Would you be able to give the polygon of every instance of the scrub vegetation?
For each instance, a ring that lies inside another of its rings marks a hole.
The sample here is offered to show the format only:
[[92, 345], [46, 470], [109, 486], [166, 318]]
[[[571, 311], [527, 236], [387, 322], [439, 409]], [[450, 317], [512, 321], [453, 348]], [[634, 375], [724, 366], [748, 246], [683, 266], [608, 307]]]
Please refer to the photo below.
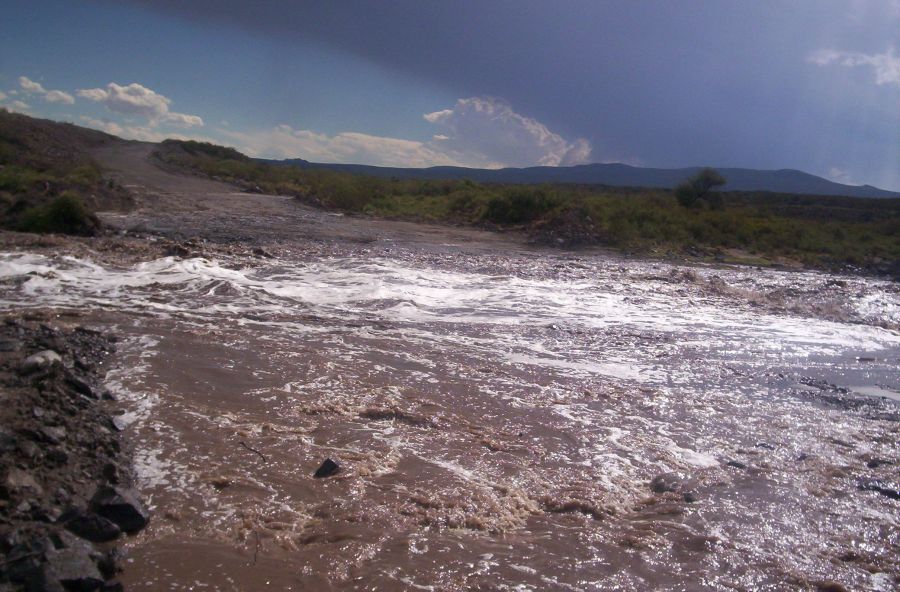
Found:
[[88, 235], [95, 234], [100, 228], [100, 222], [92, 212], [99, 207], [114, 207], [126, 204], [129, 198], [124, 190], [104, 180], [99, 167], [88, 155], [88, 149], [121, 140], [103, 133], [75, 126], [36, 119], [0, 109], [0, 227], [11, 230]]
[[[465, 180], [422, 180], [384, 179], [325, 170], [259, 163], [231, 149], [202, 143], [167, 140], [155, 154], [164, 163], [237, 184], [250, 191], [294, 196], [308, 203], [345, 212], [408, 220], [519, 229], [528, 232], [535, 241], [563, 246], [590, 245], [606, 246], [638, 254], [678, 257], [689, 256], [764, 265], [788, 261], [815, 267], [836, 269], [853, 267], [880, 273], [900, 274], [900, 200], [830, 197], [754, 192], [712, 192], [723, 181], [714, 170], [703, 171], [677, 190], [560, 185], [517, 185], [483, 184]], [[678, 194], [692, 192], [691, 200]]]

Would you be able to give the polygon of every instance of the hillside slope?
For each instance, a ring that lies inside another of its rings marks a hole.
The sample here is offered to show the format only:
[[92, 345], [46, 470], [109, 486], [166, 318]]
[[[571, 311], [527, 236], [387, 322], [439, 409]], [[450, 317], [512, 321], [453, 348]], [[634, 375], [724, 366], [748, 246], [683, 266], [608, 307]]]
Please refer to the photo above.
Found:
[[99, 222], [90, 212], [103, 209], [121, 209], [130, 205], [130, 197], [123, 188], [104, 180], [101, 170], [89, 153], [102, 146], [127, 145], [126, 141], [105, 133], [69, 124], [34, 118], [0, 109], [0, 228], [42, 232], [63, 232], [77, 234], [93, 234], [99, 227]]

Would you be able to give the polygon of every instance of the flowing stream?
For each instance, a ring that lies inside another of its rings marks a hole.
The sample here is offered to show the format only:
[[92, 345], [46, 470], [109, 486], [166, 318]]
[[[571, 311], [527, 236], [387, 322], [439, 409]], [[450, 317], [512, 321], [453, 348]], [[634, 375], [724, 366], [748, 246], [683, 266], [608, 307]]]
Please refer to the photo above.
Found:
[[[896, 590], [900, 576], [900, 502], [868, 484], [897, 488], [900, 451], [900, 289], [891, 282], [819, 274], [669, 265], [584, 255], [463, 253], [453, 250], [339, 248], [330, 254], [263, 259], [244, 256], [152, 260], [136, 265], [104, 265], [73, 257], [23, 252], [0, 253], [0, 309], [68, 311], [122, 336], [118, 354], [106, 378], [134, 446], [140, 487], [154, 515], [149, 529], [127, 541], [124, 581], [128, 590], [802, 590], [836, 581], [854, 590]], [[335, 477], [314, 480], [312, 474], [326, 457], [343, 467]]]

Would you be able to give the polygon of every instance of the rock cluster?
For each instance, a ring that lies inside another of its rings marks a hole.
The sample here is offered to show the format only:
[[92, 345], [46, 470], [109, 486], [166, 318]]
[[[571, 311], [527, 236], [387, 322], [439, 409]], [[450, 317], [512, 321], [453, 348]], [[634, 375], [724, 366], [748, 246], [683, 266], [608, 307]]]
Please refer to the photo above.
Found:
[[11, 317], [0, 322], [0, 554], [0, 590], [50, 590], [109, 591], [122, 589], [116, 578], [116, 550], [109, 542], [144, 528], [149, 516], [131, 487], [132, 468], [108, 409], [112, 397], [102, 389], [99, 380], [102, 361], [114, 348], [114, 341], [103, 333], [79, 327], [69, 330]]

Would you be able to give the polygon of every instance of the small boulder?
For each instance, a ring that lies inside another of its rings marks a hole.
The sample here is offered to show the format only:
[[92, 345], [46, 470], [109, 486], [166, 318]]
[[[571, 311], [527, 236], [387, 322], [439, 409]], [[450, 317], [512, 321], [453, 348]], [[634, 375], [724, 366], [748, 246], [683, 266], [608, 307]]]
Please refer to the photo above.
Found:
[[101, 589], [104, 583], [102, 575], [91, 557], [91, 549], [87, 546], [71, 546], [61, 549], [47, 551], [47, 562], [44, 569], [47, 580], [59, 582], [66, 591], [91, 592]]
[[91, 507], [98, 514], [112, 521], [124, 531], [130, 534], [137, 532], [145, 527], [149, 519], [148, 514], [140, 502], [137, 494], [133, 490], [119, 487], [103, 486], [97, 490], [91, 501]]
[[0, 339], [0, 352], [18, 352], [21, 348], [21, 342], [15, 339]]
[[890, 484], [881, 480], [871, 479], [862, 479], [858, 481], [857, 486], [859, 490], [868, 491], [873, 491], [891, 499], [900, 500], [900, 485], [894, 483]]
[[9, 452], [14, 450], [17, 448], [18, 440], [14, 433], [4, 426], [0, 426], [0, 452]]
[[111, 424], [114, 430], [118, 432], [122, 432], [128, 427], [129, 423], [127, 419], [122, 416], [112, 416], [111, 420]]
[[120, 536], [122, 532], [118, 525], [103, 517], [93, 513], [83, 512], [79, 511], [65, 522], [65, 526], [69, 531], [78, 536], [89, 541], [96, 542], [105, 542], [114, 540]]
[[31, 474], [19, 468], [13, 467], [9, 471], [6, 481], [6, 490], [13, 491], [27, 492], [33, 495], [41, 495], [44, 489], [39, 485]]
[[871, 469], [875, 469], [883, 465], [889, 465], [894, 464], [890, 461], [885, 459], [876, 458], [869, 460], [866, 464], [866, 466]]
[[653, 478], [650, 483], [650, 489], [655, 493], [675, 492], [681, 490], [683, 486], [684, 480], [680, 474], [673, 472], [661, 474]]
[[325, 478], [334, 475], [340, 471], [340, 465], [330, 458], [326, 458], [314, 474], [314, 478]]
[[64, 427], [45, 426], [39, 429], [40, 433], [45, 440], [53, 444], [58, 444], [66, 439], [67, 432]]
[[71, 373], [67, 373], [65, 380], [66, 384], [76, 392], [92, 399], [98, 399], [100, 398], [91, 386], [86, 381]]
[[849, 589], [841, 583], [833, 581], [821, 581], [816, 583], [816, 592], [849, 592]]
[[747, 468], [747, 465], [745, 463], [735, 460], [731, 460], [724, 464], [726, 464], [726, 466], [738, 469], [742, 469], [742, 470]]
[[28, 374], [51, 367], [57, 364], [62, 364], [62, 359], [54, 350], [44, 350], [28, 357], [23, 361], [20, 367], [20, 371], [24, 374]]

